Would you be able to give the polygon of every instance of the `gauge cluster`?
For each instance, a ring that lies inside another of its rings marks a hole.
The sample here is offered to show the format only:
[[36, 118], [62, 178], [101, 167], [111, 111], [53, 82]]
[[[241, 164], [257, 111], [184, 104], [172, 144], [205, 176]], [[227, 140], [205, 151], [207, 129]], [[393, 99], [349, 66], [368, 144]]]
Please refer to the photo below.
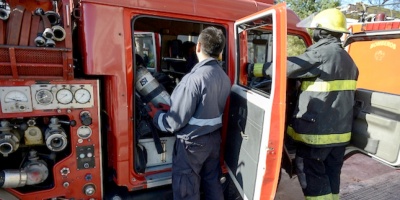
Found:
[[66, 108], [70, 109], [79, 108], [89, 108], [94, 106], [93, 95], [93, 86], [89, 84], [35, 84], [30, 86], [18, 86], [0, 87], [0, 101], [3, 114], [4, 113], [12, 113], [31, 112], [34, 110], [39, 110], [62, 109]]
[[30, 87], [26, 86], [23, 86], [19, 87], [0, 87], [1, 108], [3, 113], [14, 113], [27, 112], [31, 112], [32, 110], [32, 103], [30, 93]]

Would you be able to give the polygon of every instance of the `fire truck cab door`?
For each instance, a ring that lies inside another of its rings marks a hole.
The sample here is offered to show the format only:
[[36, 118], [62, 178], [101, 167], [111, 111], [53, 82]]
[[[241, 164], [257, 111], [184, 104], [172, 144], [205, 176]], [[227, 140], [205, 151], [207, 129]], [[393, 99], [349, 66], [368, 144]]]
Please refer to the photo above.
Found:
[[[235, 22], [236, 56], [236, 76], [231, 90], [227, 134], [224, 157], [227, 168], [231, 179], [238, 191], [244, 199], [259, 199], [264, 197], [266, 193], [273, 195], [275, 191], [273, 189], [265, 187], [265, 182], [272, 181], [275, 188], [279, 177], [279, 173], [274, 174], [272, 179], [264, 180], [266, 172], [270, 170], [274, 171], [278, 169], [266, 166], [267, 160], [268, 145], [270, 141], [270, 129], [272, 116], [278, 113], [273, 114], [273, 108], [275, 95], [278, 96], [283, 93], [277, 90], [275, 86], [282, 83], [282, 76], [286, 81], [286, 52], [281, 49], [286, 50], [286, 4], [282, 3], [256, 13], [248, 17], [243, 18]], [[272, 62], [273, 74], [270, 79], [260, 80], [259, 84], [269, 85], [269, 89], [262, 89], [250, 84], [251, 78], [247, 76], [246, 63], [255, 63]], [[278, 68], [276, 63], [280, 63], [279, 70], [284, 71], [278, 76], [276, 72]], [[276, 163], [277, 168], [280, 166], [280, 159], [275, 159]], [[259, 44], [258, 53], [252, 52]], [[279, 90], [286, 89], [285, 87], [277, 87]], [[282, 151], [278, 149], [275, 151]]]
[[349, 37], [345, 43], [349, 45], [347, 50], [357, 65], [359, 70], [359, 76], [357, 84], [357, 89], [355, 97], [353, 128], [351, 142], [347, 149], [347, 153], [360, 151], [377, 160], [385, 164], [396, 168], [400, 168], [400, 91], [398, 81], [399, 65], [397, 61], [400, 50], [395, 47], [400, 45], [400, 31], [396, 30], [384, 31], [380, 30], [375, 32], [355, 34]]
[[355, 105], [354, 109], [355, 115], [355, 120], [353, 121], [353, 125], [351, 143], [347, 148], [347, 152], [354, 151], [360, 151], [385, 164], [393, 167], [400, 168], [400, 108], [399, 110], [400, 102], [400, 96], [398, 95], [382, 92], [363, 89], [357, 89], [355, 99]]

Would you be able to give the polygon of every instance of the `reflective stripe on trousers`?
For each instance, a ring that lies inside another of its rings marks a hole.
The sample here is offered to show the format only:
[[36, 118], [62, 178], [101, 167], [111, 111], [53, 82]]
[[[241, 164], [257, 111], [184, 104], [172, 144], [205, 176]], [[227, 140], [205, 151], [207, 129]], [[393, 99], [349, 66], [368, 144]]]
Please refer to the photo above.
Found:
[[326, 194], [328, 195], [317, 196], [313, 197], [315, 196], [306, 196], [305, 199], [308, 200], [339, 200], [339, 195], [337, 194]]
[[339, 199], [340, 183], [340, 177], [341, 169], [343, 165], [345, 146], [331, 147], [318, 148], [307, 146], [303, 144], [297, 145], [295, 163], [299, 181], [306, 199], [325, 200]]
[[314, 145], [324, 145], [335, 144], [346, 143], [350, 141], [351, 137], [351, 132], [342, 133], [338, 134], [302, 134], [298, 133], [290, 126], [288, 126], [287, 131], [287, 133], [293, 140], [302, 142], [307, 144]]
[[301, 86], [301, 90], [303, 91], [322, 92], [341, 91], [350, 90], [356, 90], [356, 85], [357, 81], [355, 80], [336, 80], [332, 81], [302, 81]]

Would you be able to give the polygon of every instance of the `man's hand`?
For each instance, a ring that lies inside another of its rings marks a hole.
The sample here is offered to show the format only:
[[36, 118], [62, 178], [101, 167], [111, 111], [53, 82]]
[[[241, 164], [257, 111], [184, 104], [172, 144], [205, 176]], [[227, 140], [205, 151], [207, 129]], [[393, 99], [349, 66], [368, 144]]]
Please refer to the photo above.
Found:
[[160, 109], [164, 111], [168, 111], [170, 108], [170, 106], [166, 104], [160, 103], [158, 105]]
[[254, 70], [254, 63], [246, 63], [246, 67], [245, 65], [246, 68], [245, 68], [247, 72], [247, 76], [250, 78], [254, 76], [253, 72]]
[[150, 115], [153, 119], [155, 115], [159, 109], [154, 106], [150, 101], [147, 105], [149, 107], [148, 112], [149, 116]]
[[245, 65], [248, 75], [249, 78], [254, 77], [271, 77], [272, 71], [272, 67], [271, 69], [272, 62], [267, 62], [263, 63], [247, 63], [246, 66]]
[[157, 111], [161, 110], [164, 111], [168, 111], [170, 108], [170, 106], [166, 104], [160, 103], [159, 102], [158, 107], [156, 107], [150, 102], [146, 105], [148, 106], [148, 110], [147, 111], [149, 115], [153, 118], [157, 112]]

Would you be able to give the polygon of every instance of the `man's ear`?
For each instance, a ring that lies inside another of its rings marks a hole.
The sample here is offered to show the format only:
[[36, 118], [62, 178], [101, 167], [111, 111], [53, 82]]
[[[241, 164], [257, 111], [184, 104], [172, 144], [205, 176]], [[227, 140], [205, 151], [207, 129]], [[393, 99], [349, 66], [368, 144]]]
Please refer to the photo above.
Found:
[[199, 53], [201, 52], [201, 43], [198, 42], [196, 45], [196, 52]]

